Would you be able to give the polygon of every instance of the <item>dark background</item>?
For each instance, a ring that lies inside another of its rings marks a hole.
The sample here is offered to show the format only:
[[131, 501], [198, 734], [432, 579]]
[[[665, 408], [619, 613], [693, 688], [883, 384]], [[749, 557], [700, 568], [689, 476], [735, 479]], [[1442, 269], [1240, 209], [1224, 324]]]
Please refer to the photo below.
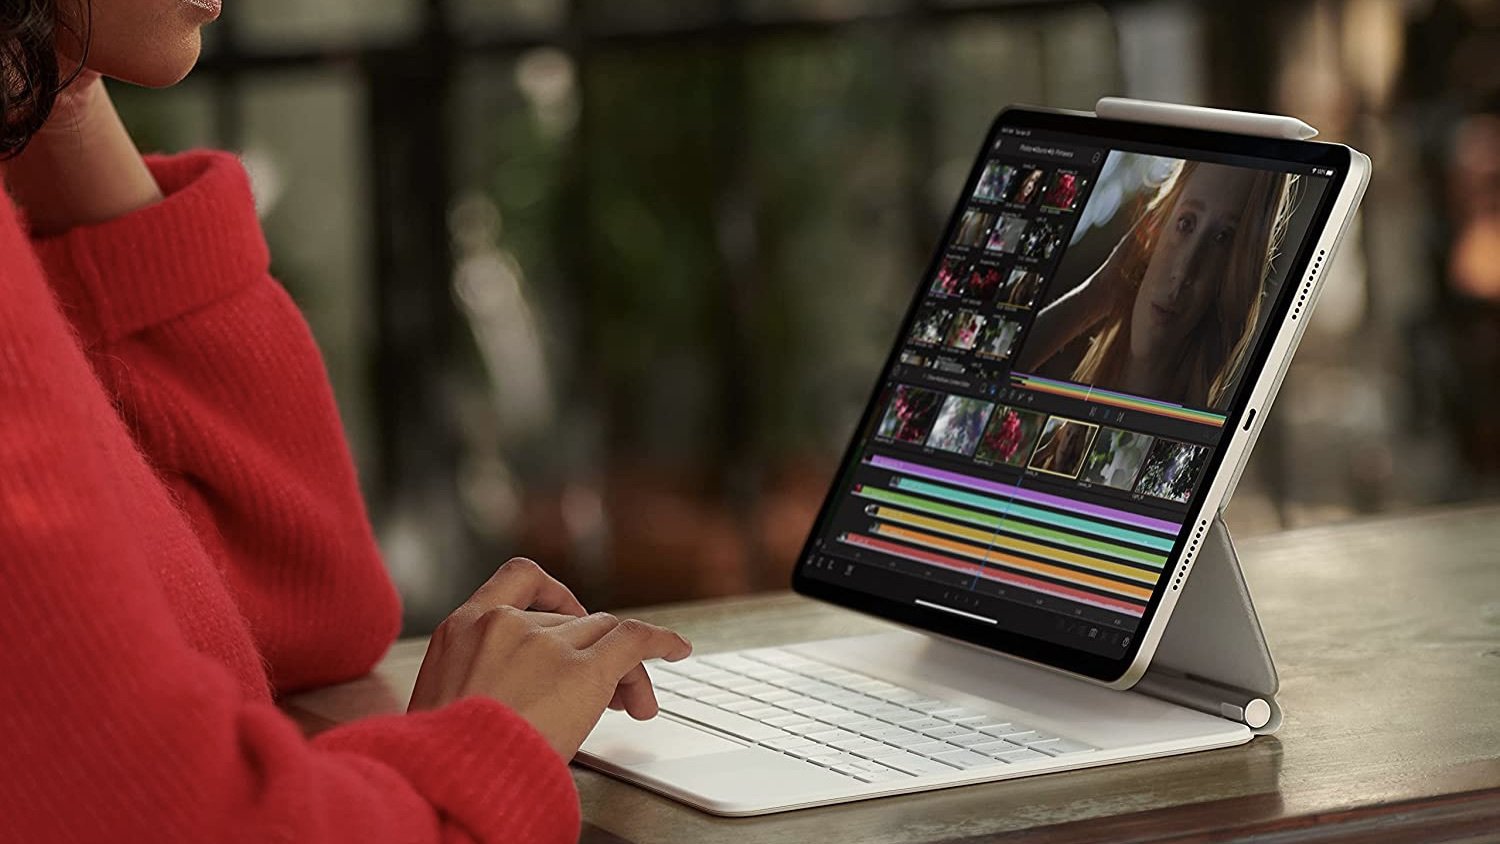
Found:
[[252, 173], [278, 272], [322, 342], [387, 560], [407, 599], [408, 632], [426, 630], [510, 554], [527, 553], [571, 583], [590, 606], [611, 607], [781, 587], [990, 117], [1008, 102], [1086, 109], [1107, 93], [1295, 114], [1375, 158], [1375, 179], [1228, 518], [1245, 534], [1495, 494], [1500, 472], [1500, 429], [1493, 396], [1500, 351], [1500, 3], [1477, 0], [1313, 0], [1309, 2], [978, 2], [894, 0], [229, 0], [198, 73], [169, 92], [115, 91], [143, 147], [169, 151], [207, 144], [241, 150]]

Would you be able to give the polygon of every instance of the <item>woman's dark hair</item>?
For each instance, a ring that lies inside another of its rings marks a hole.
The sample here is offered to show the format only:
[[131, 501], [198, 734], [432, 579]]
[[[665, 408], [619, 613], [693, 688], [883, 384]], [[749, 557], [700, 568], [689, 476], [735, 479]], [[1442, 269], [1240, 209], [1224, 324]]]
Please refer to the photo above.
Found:
[[[70, 28], [59, 16], [58, 0], [0, 0], [0, 159], [12, 157], [22, 151], [30, 139], [47, 120], [58, 94], [82, 70], [82, 65], [63, 75], [56, 52], [56, 38], [60, 28]], [[87, 44], [86, 33], [73, 32], [80, 44]]]

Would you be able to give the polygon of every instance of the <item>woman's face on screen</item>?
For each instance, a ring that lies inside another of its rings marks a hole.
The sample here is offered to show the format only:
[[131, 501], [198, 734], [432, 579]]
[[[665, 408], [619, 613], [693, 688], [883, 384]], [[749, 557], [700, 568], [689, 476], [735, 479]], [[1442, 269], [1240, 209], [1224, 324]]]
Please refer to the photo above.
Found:
[[1197, 329], [1205, 313], [1221, 289], [1240, 222], [1255, 174], [1249, 169], [1199, 163], [1184, 185], [1166, 218], [1135, 300], [1131, 318], [1131, 353], [1135, 358], [1162, 361], [1164, 356], [1177, 354], [1190, 333]]
[[201, 47], [201, 28], [219, 17], [221, 0], [60, 0], [59, 12], [63, 25], [59, 33], [58, 50], [65, 58], [62, 70], [69, 71], [69, 63], [84, 57], [83, 46], [66, 31], [88, 33], [87, 68], [105, 76], [140, 85], [159, 87], [173, 84], [182, 79], [197, 62]]

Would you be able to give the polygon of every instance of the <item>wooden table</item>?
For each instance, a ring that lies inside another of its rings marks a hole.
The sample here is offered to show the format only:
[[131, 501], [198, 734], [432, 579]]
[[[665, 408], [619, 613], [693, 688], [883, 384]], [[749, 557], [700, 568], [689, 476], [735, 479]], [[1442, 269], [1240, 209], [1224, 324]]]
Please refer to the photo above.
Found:
[[[575, 765], [585, 821], [584, 842], [806, 842], [1111, 841], [1245, 838], [1263, 841], [1367, 841], [1500, 840], [1500, 506], [1436, 512], [1286, 533], [1242, 543], [1242, 557], [1282, 678], [1286, 723], [1280, 734], [1231, 749], [746, 819], [718, 819]], [[881, 630], [880, 622], [785, 593], [655, 608], [631, 614], [679, 629], [693, 638], [700, 653]], [[285, 707], [310, 730], [371, 713], [401, 710], [426, 643], [400, 642], [371, 678], [291, 699]]]

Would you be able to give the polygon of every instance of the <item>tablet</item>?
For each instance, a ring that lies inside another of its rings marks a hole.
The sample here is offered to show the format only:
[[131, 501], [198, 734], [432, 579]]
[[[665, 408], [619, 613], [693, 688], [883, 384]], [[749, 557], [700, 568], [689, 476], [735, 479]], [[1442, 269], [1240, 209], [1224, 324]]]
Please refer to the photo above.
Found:
[[1085, 114], [1012, 107], [996, 117], [905, 319], [792, 576], [797, 592], [1118, 688], [1128, 688], [1144, 673], [1212, 518], [1226, 502], [1304, 328], [1322, 277], [1368, 181], [1369, 159], [1345, 146], [1103, 119]]

